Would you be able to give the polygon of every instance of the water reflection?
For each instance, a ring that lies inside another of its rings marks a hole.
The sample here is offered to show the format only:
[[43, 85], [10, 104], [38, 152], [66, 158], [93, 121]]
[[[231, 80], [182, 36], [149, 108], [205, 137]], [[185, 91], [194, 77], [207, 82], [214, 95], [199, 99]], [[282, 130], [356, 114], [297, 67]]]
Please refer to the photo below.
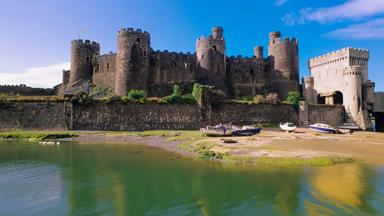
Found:
[[[0, 144], [0, 172], [5, 170], [6, 164], [24, 160], [48, 164], [60, 170], [61, 193], [56, 194], [60, 205], [51, 205], [44, 211], [39, 211], [40, 214], [54, 211], [72, 215], [106, 214], [111, 215], [272, 215], [377, 215], [384, 214], [384, 191], [381, 185], [384, 179], [384, 171], [381, 167], [376, 168], [354, 164], [344, 164], [331, 167], [292, 169], [267, 169], [225, 166], [220, 164], [184, 159], [172, 154], [141, 145], [103, 145], [95, 144], [89, 145], [68, 143], [54, 147], [9, 142]], [[12, 193], [12, 187], [0, 187], [0, 194]], [[19, 200], [35, 191], [31, 190], [24, 190]], [[16, 205], [10, 207], [16, 215], [21, 209]], [[5, 203], [10, 198], [0, 195], [0, 203]], [[39, 209], [41, 205], [31, 203], [32, 208]], [[13, 187], [20, 179], [14, 178]], [[5, 211], [0, 208], [0, 216]]]

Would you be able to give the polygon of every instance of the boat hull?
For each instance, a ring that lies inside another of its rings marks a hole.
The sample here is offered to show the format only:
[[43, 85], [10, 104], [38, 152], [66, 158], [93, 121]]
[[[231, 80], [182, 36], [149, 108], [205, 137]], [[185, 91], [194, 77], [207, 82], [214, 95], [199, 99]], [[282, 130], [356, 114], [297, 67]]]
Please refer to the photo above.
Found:
[[336, 130], [335, 129], [327, 128], [320, 127], [314, 126], [310, 125], [312, 126], [308, 126], [311, 127], [309, 128], [317, 132], [325, 133], [329, 133], [334, 134], [336, 133]]
[[241, 129], [233, 131], [233, 135], [236, 136], [251, 136], [257, 134], [261, 132], [261, 128], [253, 128], [251, 129]]

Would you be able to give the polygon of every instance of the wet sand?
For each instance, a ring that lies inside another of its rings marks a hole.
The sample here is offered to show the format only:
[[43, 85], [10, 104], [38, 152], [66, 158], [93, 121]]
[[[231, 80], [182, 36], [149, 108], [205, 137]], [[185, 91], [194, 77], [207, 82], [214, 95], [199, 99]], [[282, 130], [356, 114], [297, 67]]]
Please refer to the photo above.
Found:
[[[345, 157], [354, 159], [363, 162], [384, 164], [384, 133], [377, 133], [360, 131], [356, 132], [351, 135], [347, 134], [327, 134], [317, 133], [305, 128], [300, 128], [294, 133], [288, 133], [275, 129], [265, 129], [259, 134], [248, 137], [230, 137], [238, 143], [223, 143], [222, 138], [218, 137], [217, 138], [203, 137], [192, 141], [187, 138], [183, 140], [171, 140], [172, 136], [140, 136], [132, 132], [89, 132], [81, 133], [79, 137], [69, 139], [74, 141], [87, 142], [138, 143], [142, 143], [152, 147], [160, 148], [169, 151], [180, 154], [186, 157], [192, 157], [196, 156], [196, 150], [201, 143], [209, 143], [209, 151], [229, 155], [256, 159], [261, 157], [276, 158], [293, 158], [308, 159], [322, 157]], [[180, 144], [191, 148], [188, 152], [184, 148], [180, 148]], [[197, 130], [195, 135], [200, 136]]]

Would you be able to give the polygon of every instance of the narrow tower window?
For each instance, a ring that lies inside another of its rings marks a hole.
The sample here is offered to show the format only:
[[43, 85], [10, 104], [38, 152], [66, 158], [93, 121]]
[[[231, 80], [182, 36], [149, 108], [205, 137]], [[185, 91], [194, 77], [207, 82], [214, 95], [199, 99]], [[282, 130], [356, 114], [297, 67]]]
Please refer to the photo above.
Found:
[[109, 61], [106, 65], [106, 66], [108, 70], [110, 66]]
[[139, 38], [137, 38], [137, 43], [141, 44], [139, 43], [141, 43], [141, 39]]

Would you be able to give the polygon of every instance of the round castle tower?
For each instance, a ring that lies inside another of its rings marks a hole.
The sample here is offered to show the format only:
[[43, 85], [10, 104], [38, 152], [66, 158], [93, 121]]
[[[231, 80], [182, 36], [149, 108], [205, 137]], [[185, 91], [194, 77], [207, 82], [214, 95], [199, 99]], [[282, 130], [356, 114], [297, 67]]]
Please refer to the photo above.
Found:
[[354, 119], [358, 119], [359, 112], [360, 113], [361, 113], [363, 109], [362, 90], [361, 85], [362, 87], [362, 68], [359, 66], [353, 66], [351, 67], [345, 69], [347, 70], [344, 70], [343, 75], [344, 76], [347, 83], [347, 87], [345, 92], [343, 92], [343, 97], [344, 97], [343, 101], [346, 108], [347, 113], [351, 115]]
[[196, 42], [196, 50], [198, 69], [197, 79], [199, 80], [206, 81], [205, 85], [206, 84], [214, 85], [221, 89], [225, 89], [225, 85], [224, 81], [226, 74], [226, 49], [225, 40], [223, 36], [223, 27], [214, 27], [212, 30], [212, 35], [207, 37], [200, 37]]
[[72, 85], [81, 80], [87, 80], [91, 81], [93, 73], [93, 62], [94, 56], [98, 56], [100, 53], [100, 46], [98, 43], [87, 40], [84, 41], [80, 39], [78, 40], [73, 40], [71, 44], [71, 59], [70, 78], [69, 82], [71, 86]]
[[144, 90], [146, 87], [148, 79], [150, 67], [150, 34], [144, 30], [144, 32], [140, 29], [127, 28], [129, 29], [122, 29], [118, 32], [117, 39], [116, 69], [115, 94], [121, 96], [127, 95], [128, 90], [133, 89], [139, 89]]
[[254, 47], [254, 57], [257, 59], [263, 59], [263, 52], [264, 50], [262, 46], [258, 46]]
[[290, 39], [285, 37], [282, 41], [281, 38], [281, 33], [277, 31], [275, 32], [270, 32], [269, 36], [268, 55], [270, 56], [271, 65], [272, 69], [272, 79], [275, 83], [275, 89], [279, 94], [282, 99], [286, 98], [288, 91], [297, 91], [298, 89], [299, 74], [298, 65], [299, 64], [298, 57], [298, 41], [294, 38]]

